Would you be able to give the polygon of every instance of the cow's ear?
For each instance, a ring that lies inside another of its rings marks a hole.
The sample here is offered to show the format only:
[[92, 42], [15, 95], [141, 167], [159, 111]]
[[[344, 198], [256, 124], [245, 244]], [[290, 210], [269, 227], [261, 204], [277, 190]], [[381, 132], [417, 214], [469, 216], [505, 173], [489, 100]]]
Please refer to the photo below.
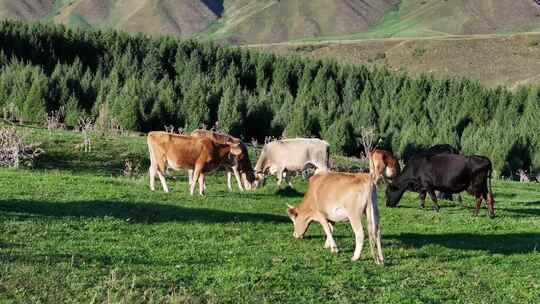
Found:
[[239, 144], [230, 144], [230, 152], [232, 155], [239, 156], [242, 152], [241, 148], [240, 148]]
[[298, 215], [296, 208], [290, 205], [288, 205], [288, 209], [287, 211], [290, 216], [295, 217]]

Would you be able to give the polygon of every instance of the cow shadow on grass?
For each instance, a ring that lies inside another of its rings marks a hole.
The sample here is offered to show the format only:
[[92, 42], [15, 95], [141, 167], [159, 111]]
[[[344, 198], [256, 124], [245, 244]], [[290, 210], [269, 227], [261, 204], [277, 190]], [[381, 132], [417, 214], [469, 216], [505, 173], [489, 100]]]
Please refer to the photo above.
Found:
[[502, 211], [509, 214], [510, 217], [518, 217], [516, 218], [523, 217], [540, 217], [540, 208], [497, 208], [496, 210]]
[[12, 213], [19, 217], [36, 216], [41, 216], [55, 218], [71, 217], [94, 218], [112, 217], [125, 220], [134, 223], [188, 222], [197, 223], [220, 223], [253, 222], [283, 223], [291, 221], [285, 216], [262, 213], [256, 213], [227, 211], [212, 209], [183, 207], [179, 206], [155, 203], [143, 202], [128, 203], [124, 202], [100, 200], [90, 201], [55, 202], [46, 201], [24, 200], [0, 200], [0, 212]]
[[302, 193], [291, 187], [284, 187], [286, 188], [281, 188], [276, 191], [276, 195], [284, 197], [303, 197], [304, 195], [304, 193]]
[[396, 235], [384, 235], [382, 239], [389, 239], [396, 240], [403, 245], [408, 247], [419, 248], [431, 245], [438, 245], [452, 249], [482, 251], [486, 251], [492, 254], [501, 254], [505, 255], [518, 254], [523, 254], [535, 252], [540, 245], [540, 233], [517, 233], [495, 234], [450, 233], [446, 234], [430, 234], [405, 233]]

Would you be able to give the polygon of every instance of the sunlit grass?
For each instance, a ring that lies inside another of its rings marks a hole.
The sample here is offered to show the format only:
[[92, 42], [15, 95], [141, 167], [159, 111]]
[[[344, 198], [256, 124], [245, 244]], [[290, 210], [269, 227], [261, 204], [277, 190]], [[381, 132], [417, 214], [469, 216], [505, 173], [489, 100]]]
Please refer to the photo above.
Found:
[[[383, 185], [379, 192], [383, 243], [387, 264], [383, 267], [375, 266], [367, 247], [360, 262], [350, 263], [354, 243], [349, 223], [336, 224], [336, 240], [341, 250], [336, 256], [323, 248], [324, 242], [320, 226], [314, 223], [303, 240], [298, 241], [292, 238], [292, 226], [285, 212], [287, 204], [298, 204], [307, 186], [306, 181], [295, 179], [296, 191], [279, 191], [272, 180], [264, 189], [251, 192], [227, 191], [222, 173], [212, 174], [207, 182], [207, 197], [189, 196], [184, 173], [177, 174], [177, 181], [169, 180], [173, 193], [151, 192], [148, 188], [145, 137], [95, 138], [92, 152], [86, 155], [73, 148], [82, 139], [78, 133], [56, 131], [51, 136], [43, 129], [23, 128], [29, 139], [42, 141], [49, 155], [33, 170], [0, 169], [0, 301], [61, 303], [66, 302], [196, 302], [257, 303], [261, 302], [426, 303], [536, 303], [540, 298], [540, 220], [540, 185], [501, 181], [494, 181], [497, 218], [489, 219], [484, 205], [479, 217], [472, 217], [473, 199], [465, 194], [465, 205], [444, 201], [440, 212], [418, 209], [417, 194], [407, 194], [399, 209], [385, 208]], [[137, 178], [125, 178], [121, 173], [125, 157], [140, 161], [143, 173]]]

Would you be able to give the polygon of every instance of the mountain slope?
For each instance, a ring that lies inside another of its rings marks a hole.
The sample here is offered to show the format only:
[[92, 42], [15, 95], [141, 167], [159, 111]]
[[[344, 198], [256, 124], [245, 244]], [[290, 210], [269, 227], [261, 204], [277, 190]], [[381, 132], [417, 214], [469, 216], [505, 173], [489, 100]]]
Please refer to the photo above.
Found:
[[184, 37], [196, 36], [203, 39], [227, 41], [232, 43], [243, 44], [282, 42], [301, 40], [338, 40], [372, 38], [440, 36], [462, 34], [513, 33], [540, 30], [540, 5], [534, 0], [326, 0], [0, 0], [0, 19], [8, 18], [22, 20], [49, 20], [74, 26], [91, 27], [111, 27], [132, 32], [142, 32], [153, 35], [169, 34]]
[[203, 30], [218, 17], [209, 5], [204, 1], [182, 0], [120, 0], [116, 1], [106, 0], [78, 0], [60, 10], [59, 14], [53, 19], [57, 22], [68, 24], [98, 26], [110, 26], [131, 32], [142, 32], [153, 35], [175, 35], [183, 37], [188, 37]]
[[241, 43], [276, 42], [292, 40], [301, 38], [348, 34], [367, 30], [370, 26], [376, 22], [391, 8], [397, 4], [399, 0], [336, 0], [332, 1], [322, 0], [291, 0], [287, 1], [271, 0], [231, 0], [225, 3], [225, 11], [223, 17], [218, 25], [211, 28], [206, 33], [211, 39], [226, 39], [232, 42]]
[[0, 0], [0, 19], [11, 19], [27, 21], [40, 19], [45, 17], [52, 8], [54, 0]]
[[426, 37], [452, 35], [491, 34], [492, 33], [515, 33], [540, 30], [540, 5], [533, 0], [477, 0], [473, 1], [467, 0], [401, 0], [400, 4], [387, 11], [381, 20], [366, 31], [356, 33], [349, 35], [338, 35], [323, 37], [317, 37], [316, 40], [333, 40], [402, 37]]

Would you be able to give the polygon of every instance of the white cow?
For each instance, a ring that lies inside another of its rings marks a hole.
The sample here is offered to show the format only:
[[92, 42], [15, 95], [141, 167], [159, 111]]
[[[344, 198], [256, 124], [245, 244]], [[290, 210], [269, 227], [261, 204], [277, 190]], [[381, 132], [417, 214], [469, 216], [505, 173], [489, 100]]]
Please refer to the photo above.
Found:
[[256, 174], [257, 179], [255, 185], [260, 186], [264, 184], [264, 179], [267, 172], [277, 177], [278, 183], [280, 187], [283, 177], [291, 187], [292, 185], [288, 178], [290, 172], [303, 171], [309, 164], [317, 168], [316, 172], [326, 171], [329, 169], [330, 151], [329, 145], [326, 141], [314, 138], [293, 138], [274, 141], [267, 144], [263, 147], [261, 154], [254, 169]]

